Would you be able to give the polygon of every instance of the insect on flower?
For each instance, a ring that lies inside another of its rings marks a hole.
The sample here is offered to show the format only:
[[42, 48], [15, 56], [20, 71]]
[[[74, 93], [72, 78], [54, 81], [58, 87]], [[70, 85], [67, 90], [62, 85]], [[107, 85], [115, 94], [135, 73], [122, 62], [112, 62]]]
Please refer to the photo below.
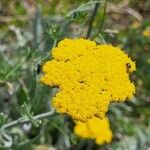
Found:
[[132, 68], [132, 67], [130, 63], [126, 63], [127, 70], [126, 68], [127, 73], [130, 73]]
[[131, 64], [129, 63], [126, 64], [127, 68], [131, 68]]

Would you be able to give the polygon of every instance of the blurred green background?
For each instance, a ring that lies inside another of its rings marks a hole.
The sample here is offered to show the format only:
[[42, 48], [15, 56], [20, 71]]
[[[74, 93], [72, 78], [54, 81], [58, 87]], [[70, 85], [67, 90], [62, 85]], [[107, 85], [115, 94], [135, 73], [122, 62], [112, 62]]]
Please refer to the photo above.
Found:
[[135, 82], [137, 91], [134, 99], [120, 104], [116, 103], [112, 103], [109, 110], [108, 115], [110, 119], [111, 127], [114, 136], [112, 143], [100, 146], [95, 144], [92, 140], [81, 139], [73, 133], [73, 128], [74, 124], [72, 120], [66, 116], [60, 115], [53, 116], [38, 123], [38, 127], [35, 127], [34, 124], [25, 124], [8, 129], [4, 134], [0, 133], [0, 149], [19, 150], [33, 149], [38, 150], [46, 150], [50, 149], [65, 150], [69, 149], [76, 150], [146, 150], [150, 149], [150, 17], [150, 0], [97, 0], [93, 1], [83, 0], [22, 0], [1, 0], [0, 3], [0, 126], [19, 118], [28, 114], [31, 116], [50, 111], [50, 100], [54, 94], [53, 90], [39, 83], [39, 79], [41, 75], [41, 67], [44, 62], [50, 58], [49, 51], [62, 39], [66, 37], [74, 38], [82, 37], [94, 40], [98, 43], [110, 43], [123, 49], [130, 55], [132, 59], [136, 61], [137, 70], [130, 78]]

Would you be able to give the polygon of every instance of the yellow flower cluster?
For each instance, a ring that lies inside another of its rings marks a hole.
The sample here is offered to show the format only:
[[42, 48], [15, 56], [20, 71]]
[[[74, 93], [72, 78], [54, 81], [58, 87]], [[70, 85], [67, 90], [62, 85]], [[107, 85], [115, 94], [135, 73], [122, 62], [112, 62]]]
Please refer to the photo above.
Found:
[[74, 128], [74, 132], [78, 135], [83, 138], [95, 139], [95, 142], [98, 144], [110, 143], [112, 139], [112, 132], [109, 126], [109, 120], [105, 117], [102, 119], [100, 119], [95, 117], [91, 119], [84, 123], [78, 122], [76, 124]]
[[59, 87], [59, 91], [53, 99], [52, 104], [58, 112], [63, 113], [70, 115], [73, 119], [78, 120], [84, 122], [94, 117], [95, 116], [102, 119], [105, 115], [108, 109], [108, 106], [111, 101], [119, 101], [121, 102], [128, 98], [131, 98], [135, 92], [135, 88], [134, 84], [130, 82], [129, 78], [129, 74], [135, 70], [135, 64], [120, 48], [109, 45], [104, 44], [100, 45], [96, 45], [94, 41], [83, 39], [65, 39], [58, 43], [58, 47], [52, 48], [52, 55], [53, 59], [45, 63], [42, 69], [44, 74], [41, 78], [41, 82], [51, 87]]

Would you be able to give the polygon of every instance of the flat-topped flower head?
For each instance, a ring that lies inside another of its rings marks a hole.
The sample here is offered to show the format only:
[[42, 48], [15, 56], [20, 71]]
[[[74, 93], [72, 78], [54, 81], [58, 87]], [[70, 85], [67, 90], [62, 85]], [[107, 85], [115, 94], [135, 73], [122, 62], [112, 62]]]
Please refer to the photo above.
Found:
[[100, 119], [95, 117], [91, 119], [84, 123], [78, 122], [76, 124], [74, 128], [75, 135], [76, 134], [80, 136], [80, 137], [90, 139], [94, 139], [96, 143], [101, 145], [102, 144], [106, 143], [110, 143], [112, 139], [112, 132], [109, 126], [109, 120], [105, 117], [102, 119]]
[[65, 39], [59, 42], [58, 46], [52, 49], [52, 60], [48, 61], [44, 64], [43, 69], [44, 76], [41, 77], [41, 82], [51, 87], [58, 87], [59, 91], [52, 100], [52, 104], [58, 112], [63, 113], [70, 115], [73, 119], [78, 120], [84, 122], [94, 117], [95, 116], [102, 119], [107, 111], [110, 101], [116, 101], [121, 102], [126, 100], [132, 98], [135, 92], [135, 88], [134, 83], [130, 82], [129, 75], [131, 73], [135, 70], [135, 64], [120, 48], [105, 44], [100, 45], [96, 45], [94, 41], [83, 39]]

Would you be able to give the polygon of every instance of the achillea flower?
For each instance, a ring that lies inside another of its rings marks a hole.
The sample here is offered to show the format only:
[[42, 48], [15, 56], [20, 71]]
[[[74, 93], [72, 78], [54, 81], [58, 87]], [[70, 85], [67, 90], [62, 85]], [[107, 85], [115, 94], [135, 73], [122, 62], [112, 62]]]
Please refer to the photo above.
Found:
[[94, 41], [83, 39], [65, 39], [59, 43], [58, 46], [52, 49], [52, 55], [53, 59], [51, 61], [47, 61], [43, 67], [43, 71], [44, 75], [41, 79], [41, 82], [49, 86], [54, 87], [59, 87], [59, 91], [53, 99], [52, 104], [58, 112], [63, 113], [70, 115], [73, 119], [78, 120], [84, 122], [94, 117], [95, 116], [102, 119], [105, 115], [108, 109], [108, 106], [111, 101], [116, 101], [120, 102], [124, 101], [128, 98], [132, 98], [135, 92], [135, 88], [134, 84], [130, 82], [129, 78], [129, 74], [135, 70], [135, 64], [120, 48], [109, 45], [104, 44], [100, 45], [96, 45]]
[[74, 132], [78, 135], [83, 138], [95, 139], [95, 142], [98, 144], [110, 143], [112, 139], [112, 132], [109, 126], [109, 121], [106, 117], [102, 119], [100, 119], [95, 117], [91, 119], [84, 123], [78, 122], [76, 124], [74, 128]]

